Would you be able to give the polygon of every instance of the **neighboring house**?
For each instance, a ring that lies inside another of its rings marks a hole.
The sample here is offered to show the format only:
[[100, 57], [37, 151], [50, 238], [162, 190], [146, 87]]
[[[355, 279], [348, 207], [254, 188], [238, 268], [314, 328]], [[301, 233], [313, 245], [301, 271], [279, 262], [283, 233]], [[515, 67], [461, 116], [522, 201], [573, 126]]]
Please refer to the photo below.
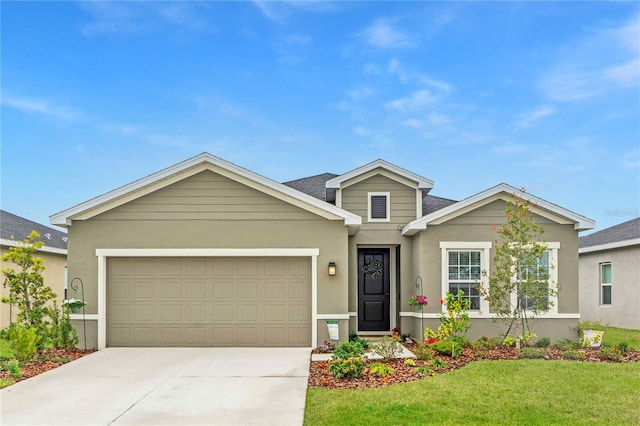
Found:
[[[379, 159], [342, 175], [324, 174], [282, 184], [211, 155], [204, 153], [51, 216], [51, 224], [66, 226], [73, 243], [69, 249], [69, 276], [81, 278], [85, 284], [88, 345], [100, 348], [112, 346], [316, 346], [328, 337], [327, 321], [337, 321], [341, 341], [351, 333], [367, 335], [388, 335], [394, 326], [414, 336], [422, 335], [422, 325], [437, 328], [442, 307], [437, 301], [449, 290], [463, 289], [471, 300], [473, 324], [470, 337], [499, 334], [487, 303], [475, 290], [483, 269], [491, 269], [496, 231], [491, 227], [504, 221], [505, 201], [513, 195], [533, 201], [536, 221], [545, 226], [553, 284], [562, 283], [556, 303], [543, 317], [535, 320], [536, 333], [553, 338], [574, 337], [578, 319], [578, 231], [594, 228], [594, 221], [502, 183], [459, 202], [429, 195], [433, 181]], [[421, 312], [408, 305], [409, 296], [422, 291], [431, 303]]]
[[[34, 255], [43, 259], [45, 268], [43, 275], [44, 281], [57, 295], [58, 307], [65, 298], [67, 258], [67, 234], [63, 232], [37, 223], [5, 211], [0, 210], [0, 254], [4, 255], [9, 251], [9, 247], [16, 247], [34, 230], [40, 234], [39, 240], [46, 244]], [[16, 308], [0, 302], [0, 328], [4, 328], [16, 319], [17, 312]], [[17, 266], [8, 262], [2, 262], [1, 269], [10, 268], [20, 270]], [[8, 297], [10, 291], [6, 286], [2, 285], [1, 293], [2, 297]], [[3, 285], [5, 277], [2, 275]]]
[[632, 220], [613, 226], [580, 238], [579, 255], [580, 312], [582, 320], [595, 321], [617, 327], [636, 329], [640, 329], [640, 314], [638, 310], [640, 303], [640, 217]]

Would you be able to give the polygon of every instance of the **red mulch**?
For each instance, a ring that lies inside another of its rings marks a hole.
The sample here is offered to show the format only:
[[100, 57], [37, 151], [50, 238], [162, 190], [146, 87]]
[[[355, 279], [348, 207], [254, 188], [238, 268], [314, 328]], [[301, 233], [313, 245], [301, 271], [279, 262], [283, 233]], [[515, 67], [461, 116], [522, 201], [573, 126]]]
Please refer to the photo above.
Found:
[[[521, 351], [514, 348], [503, 348], [477, 351], [467, 348], [459, 359], [440, 355], [436, 357], [446, 362], [447, 366], [440, 369], [432, 368], [432, 360], [415, 360], [415, 366], [404, 366], [404, 359], [394, 359], [384, 362], [394, 368], [394, 373], [386, 377], [378, 377], [370, 373], [367, 367], [363, 378], [338, 379], [329, 372], [327, 362], [315, 361], [311, 363], [308, 384], [311, 387], [339, 388], [348, 389], [377, 387], [414, 381], [433, 375], [445, 373], [462, 367], [475, 360], [511, 360], [518, 359]], [[585, 360], [573, 362], [596, 362], [601, 363], [624, 362], [640, 362], [640, 351], [630, 350], [626, 356], [619, 361], [604, 360], [599, 357], [599, 348], [576, 349], [585, 354]], [[547, 360], [561, 360], [563, 352], [552, 348], [547, 348], [550, 354]], [[428, 366], [434, 370], [433, 374], [425, 375], [415, 372], [415, 367]], [[367, 364], [383, 361], [377, 360], [366, 360]], [[406, 345], [409, 350], [414, 350], [416, 345]]]
[[66, 363], [72, 361], [89, 354], [96, 350], [88, 350], [74, 349], [70, 350], [60, 349], [48, 349], [43, 351], [38, 361], [31, 361], [21, 366], [22, 376], [16, 379], [11, 377], [8, 371], [0, 371], [0, 378], [5, 379], [11, 379], [17, 382], [36, 376]]

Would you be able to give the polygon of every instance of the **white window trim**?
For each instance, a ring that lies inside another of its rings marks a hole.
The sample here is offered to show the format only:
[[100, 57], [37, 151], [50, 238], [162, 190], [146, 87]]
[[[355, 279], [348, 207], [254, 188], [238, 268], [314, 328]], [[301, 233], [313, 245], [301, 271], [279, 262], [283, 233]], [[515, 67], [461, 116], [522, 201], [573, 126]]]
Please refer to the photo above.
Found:
[[[442, 298], [449, 290], [449, 283], [448, 272], [449, 268], [448, 259], [448, 251], [460, 251], [469, 250], [474, 251], [481, 250], [481, 271], [489, 271], [490, 267], [492, 242], [440, 242], [441, 256], [441, 286]], [[480, 310], [469, 310], [470, 317], [483, 317], [485, 313], [489, 313], [489, 302], [480, 295]], [[488, 285], [488, 277], [482, 274], [478, 284], [485, 289]], [[443, 313], [447, 310], [444, 304], [440, 307]]]
[[[368, 222], [390, 222], [391, 211], [390, 210], [390, 192], [367, 192], [367, 201], [368, 205], [367, 212]], [[371, 218], [371, 200], [372, 196], [386, 196], [386, 218], [380, 219], [382, 218]]]
[[[97, 327], [98, 341], [98, 350], [104, 349], [106, 345], [106, 314], [107, 306], [106, 293], [107, 271], [107, 261], [109, 257], [309, 257], [311, 261], [311, 348], [317, 344], [318, 300], [318, 264], [319, 248], [266, 248], [264, 249], [96, 249], [96, 255], [98, 263], [98, 314], [89, 319], [96, 319], [98, 323]], [[77, 319], [74, 315], [73, 319]]]
[[[543, 242], [542, 245], [546, 246], [546, 250], [549, 251], [549, 287], [555, 292], [557, 291], [558, 279], [558, 252], [560, 248], [560, 242]], [[543, 318], [547, 316], [552, 316], [558, 314], [558, 296], [549, 296], [550, 307], [547, 311], [536, 314], [532, 311], [526, 310], [527, 316], [539, 318]], [[512, 306], [516, 306], [517, 296], [515, 292], [511, 294], [511, 300]], [[517, 279], [514, 275], [513, 280]]]
[[[612, 262], [603, 262], [599, 264], [599, 291], [600, 307], [608, 307], [612, 305], [612, 303], [607, 304], [603, 303], [603, 287], [608, 286], [611, 292], [613, 278], [612, 269]], [[611, 282], [607, 283], [603, 283], [602, 278], [602, 267], [605, 265], [609, 265], [610, 267]], [[612, 292], [610, 296], [610, 301], [612, 302], [613, 297]]]

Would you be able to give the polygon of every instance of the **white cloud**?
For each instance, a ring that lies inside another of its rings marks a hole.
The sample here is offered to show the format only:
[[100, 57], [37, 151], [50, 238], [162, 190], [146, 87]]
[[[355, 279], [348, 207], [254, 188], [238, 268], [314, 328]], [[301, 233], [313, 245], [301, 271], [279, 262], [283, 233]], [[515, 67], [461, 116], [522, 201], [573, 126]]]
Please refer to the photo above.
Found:
[[440, 113], [436, 112], [432, 112], [422, 119], [411, 118], [403, 121], [401, 124], [415, 129], [432, 128], [441, 128], [450, 124], [451, 120], [447, 115]]
[[552, 105], [543, 105], [533, 111], [525, 113], [519, 115], [516, 124], [517, 128], [529, 128], [536, 122], [543, 118], [553, 114], [556, 112], [556, 108]]
[[369, 136], [373, 133], [370, 131], [366, 128], [362, 126], [357, 126], [352, 129], [352, 130], [356, 135], [363, 136]]
[[507, 142], [504, 144], [493, 148], [494, 153], [506, 155], [518, 154], [529, 151], [529, 149], [526, 145], [513, 143], [514, 142]]
[[53, 105], [49, 102], [44, 100], [39, 100], [28, 98], [19, 98], [8, 96], [2, 96], [2, 104], [26, 113], [36, 113], [68, 121], [78, 120], [82, 114], [69, 108]]
[[432, 92], [426, 89], [422, 89], [414, 92], [408, 96], [389, 102], [384, 106], [388, 109], [392, 109], [404, 112], [415, 110], [426, 106], [435, 103], [437, 98]]
[[415, 46], [415, 41], [410, 36], [395, 28], [386, 20], [378, 20], [361, 32], [361, 37], [369, 44], [374, 47], [386, 49], [391, 48], [406, 48]]
[[368, 87], [357, 87], [347, 92], [347, 94], [351, 99], [351, 100], [355, 102], [359, 102], [366, 99], [371, 97], [374, 93], [373, 90]]
[[253, 4], [259, 9], [264, 16], [273, 22], [280, 25], [285, 24], [287, 19], [290, 14], [297, 10], [312, 13], [326, 13], [335, 10], [335, 6], [332, 2], [310, 0], [302, 1], [269, 1], [253, 0]]
[[548, 98], [556, 102], [576, 101], [628, 88], [634, 88], [640, 84], [640, 24], [637, 14], [628, 22], [617, 27], [595, 30], [582, 39], [570, 45], [560, 46], [559, 53], [560, 59], [552, 64], [544, 76], [540, 79], [539, 86]]

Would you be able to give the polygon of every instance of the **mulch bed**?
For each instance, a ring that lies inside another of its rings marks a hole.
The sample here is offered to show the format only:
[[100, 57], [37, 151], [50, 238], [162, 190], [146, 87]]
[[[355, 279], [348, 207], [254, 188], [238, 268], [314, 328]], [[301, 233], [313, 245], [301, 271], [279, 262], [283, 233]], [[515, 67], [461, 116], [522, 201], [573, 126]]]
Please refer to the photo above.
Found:
[[[446, 356], [439, 355], [436, 357], [446, 362], [446, 367], [438, 369], [432, 367], [432, 360], [415, 360], [415, 366], [406, 366], [403, 359], [394, 359], [384, 362], [394, 368], [394, 373], [386, 377], [378, 377], [372, 374], [366, 369], [363, 378], [338, 379], [329, 372], [327, 361], [311, 361], [308, 387], [319, 387], [343, 389], [370, 388], [409, 382], [444, 373], [460, 368], [475, 360], [514, 360], [519, 358], [521, 351], [514, 348], [503, 348], [487, 350], [475, 350], [466, 348], [460, 358], [456, 359]], [[604, 360], [599, 357], [599, 348], [576, 349], [585, 355], [585, 359], [577, 362], [594, 362], [601, 363], [634, 362], [640, 361], [640, 351], [631, 350], [619, 361]], [[547, 348], [549, 352], [548, 360], [562, 360], [563, 351], [551, 348]], [[425, 375], [415, 372], [416, 367], [429, 366], [435, 371], [431, 374]], [[405, 345], [411, 351], [415, 350], [415, 345]], [[367, 364], [383, 361], [377, 360], [366, 360]]]
[[38, 361], [30, 361], [21, 366], [22, 376], [16, 379], [11, 377], [8, 371], [0, 371], [0, 379], [11, 379], [17, 382], [28, 379], [60, 366], [68, 362], [72, 361], [96, 351], [94, 350], [89, 350], [73, 349], [69, 350], [61, 349], [48, 349], [43, 351]]

